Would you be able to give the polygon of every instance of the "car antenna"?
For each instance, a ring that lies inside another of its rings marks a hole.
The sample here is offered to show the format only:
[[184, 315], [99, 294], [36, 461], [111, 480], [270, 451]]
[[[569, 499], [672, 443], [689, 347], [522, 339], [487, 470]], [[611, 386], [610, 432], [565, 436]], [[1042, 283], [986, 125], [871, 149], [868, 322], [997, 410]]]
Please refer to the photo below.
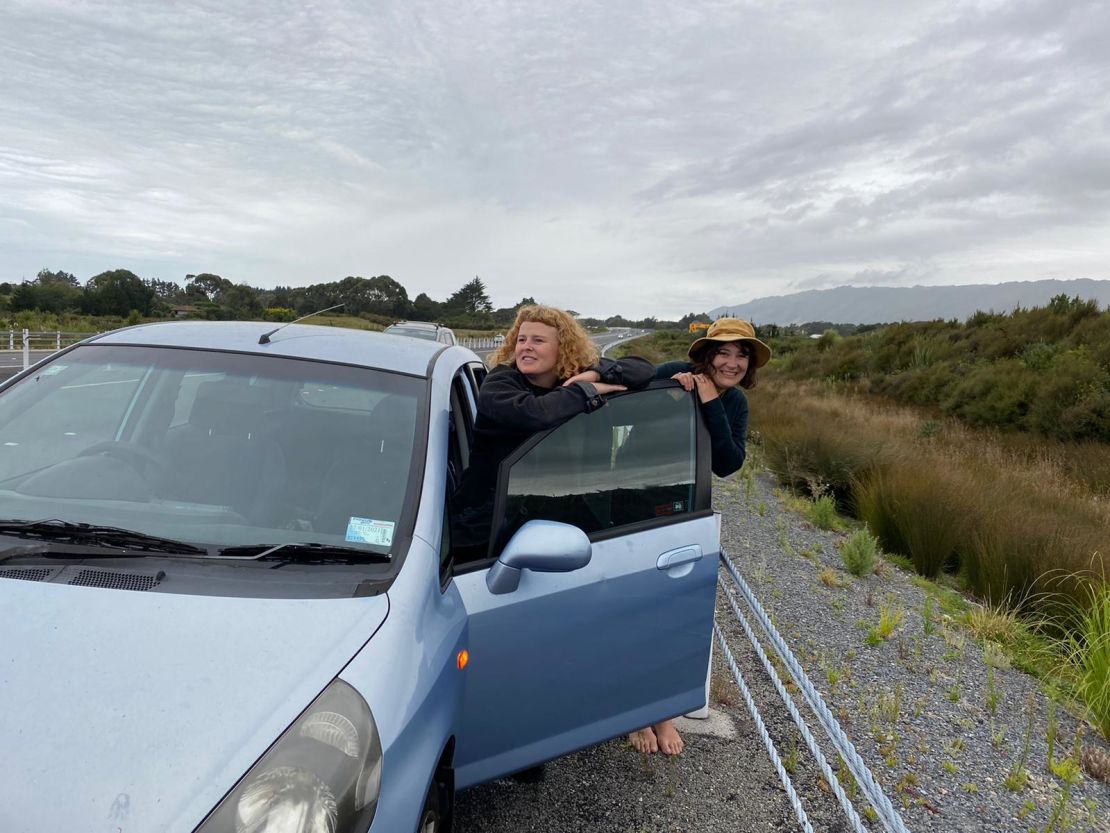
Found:
[[261, 335], [258, 342], [260, 345], [270, 343], [270, 337], [285, 327], [291, 324], [297, 323], [313, 316], [343, 307], [345, 303], [341, 303], [331, 307], [313, 312], [296, 319], [293, 321], [283, 324], [276, 328]]

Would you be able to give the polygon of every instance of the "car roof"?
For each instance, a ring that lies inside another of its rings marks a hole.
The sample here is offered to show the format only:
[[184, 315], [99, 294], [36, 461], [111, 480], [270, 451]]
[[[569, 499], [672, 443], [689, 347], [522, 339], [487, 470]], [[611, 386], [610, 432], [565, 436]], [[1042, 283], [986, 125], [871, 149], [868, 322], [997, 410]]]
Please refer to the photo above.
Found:
[[[187, 321], [145, 324], [114, 331], [90, 339], [87, 343], [204, 349], [315, 360], [375, 368], [423, 377], [427, 376], [432, 359], [446, 348], [443, 344], [378, 332], [338, 327], [291, 324], [273, 332], [278, 325], [271, 322]], [[273, 331], [269, 343], [259, 345], [259, 337]]]

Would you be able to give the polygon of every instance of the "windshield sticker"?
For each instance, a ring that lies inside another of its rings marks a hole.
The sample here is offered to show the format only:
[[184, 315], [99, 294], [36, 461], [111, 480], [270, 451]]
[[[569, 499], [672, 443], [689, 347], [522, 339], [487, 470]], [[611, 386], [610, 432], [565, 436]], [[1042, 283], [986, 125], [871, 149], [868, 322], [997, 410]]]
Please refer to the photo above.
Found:
[[345, 540], [351, 542], [366, 543], [379, 546], [387, 547], [391, 545], [395, 526], [394, 522], [355, 517], [350, 517], [348, 525]]

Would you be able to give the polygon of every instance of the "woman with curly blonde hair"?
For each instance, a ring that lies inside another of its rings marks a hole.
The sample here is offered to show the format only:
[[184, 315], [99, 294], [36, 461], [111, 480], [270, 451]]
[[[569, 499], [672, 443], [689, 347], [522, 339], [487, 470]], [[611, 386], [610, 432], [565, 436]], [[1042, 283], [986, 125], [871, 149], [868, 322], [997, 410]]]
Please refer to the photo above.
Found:
[[541, 324], [546, 328], [554, 328], [557, 345], [555, 371], [557, 378], [569, 379], [579, 373], [598, 364], [599, 355], [596, 347], [583, 327], [568, 313], [557, 308], [541, 305], [535, 305], [521, 308], [501, 347], [490, 358], [490, 363], [495, 366], [502, 365], [514, 366], [517, 362], [516, 348], [521, 328], [535, 332], [536, 328], [527, 325]]
[[580, 413], [593, 411], [604, 405], [604, 394], [647, 386], [654, 376], [654, 366], [641, 357], [626, 357], [616, 361], [601, 357], [583, 327], [566, 311], [543, 305], [521, 307], [503, 345], [490, 357], [494, 366], [480, 388], [470, 463], [454, 496], [452, 544], [460, 559], [484, 557], [488, 541], [494, 488], [500, 463], [523, 442], [536, 432], [552, 428]]

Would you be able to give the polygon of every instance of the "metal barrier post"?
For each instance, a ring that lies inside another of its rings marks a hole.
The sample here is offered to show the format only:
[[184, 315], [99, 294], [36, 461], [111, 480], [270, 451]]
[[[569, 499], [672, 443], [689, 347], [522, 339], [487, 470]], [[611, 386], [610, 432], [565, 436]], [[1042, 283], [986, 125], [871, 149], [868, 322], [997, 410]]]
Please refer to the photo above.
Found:
[[56, 330], [56, 350], [60, 350], [61, 346], [61, 332]]
[[8, 350], [14, 350], [14, 330], [10, 328], [9, 333], [9, 345]]
[[30, 337], [28, 329], [24, 328], [22, 332], [22, 347], [23, 369], [28, 369], [30, 362]]

